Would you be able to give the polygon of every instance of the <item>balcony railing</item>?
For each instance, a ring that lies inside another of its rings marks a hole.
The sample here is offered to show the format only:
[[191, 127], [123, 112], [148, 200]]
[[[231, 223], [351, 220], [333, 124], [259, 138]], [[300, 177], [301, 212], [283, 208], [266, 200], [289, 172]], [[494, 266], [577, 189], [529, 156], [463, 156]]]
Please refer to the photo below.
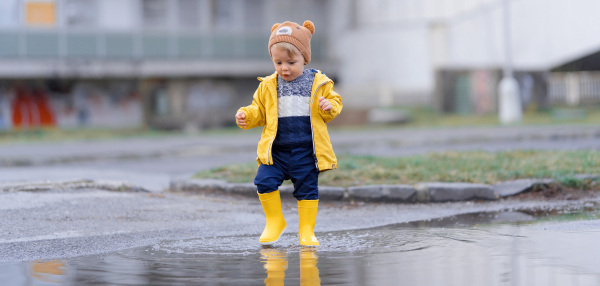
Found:
[[[213, 59], [268, 59], [267, 45], [269, 36], [264, 33], [177, 33], [143, 32], [81, 31], [44, 30], [36, 29], [21, 29], [19, 30], [0, 30], [0, 59], [79, 59], [100, 60], [109, 59], [120, 60], [124, 59], [139, 60], [166, 59], [196, 60]], [[324, 58], [324, 46], [320, 39], [315, 37], [312, 42], [312, 58], [319, 60]]]

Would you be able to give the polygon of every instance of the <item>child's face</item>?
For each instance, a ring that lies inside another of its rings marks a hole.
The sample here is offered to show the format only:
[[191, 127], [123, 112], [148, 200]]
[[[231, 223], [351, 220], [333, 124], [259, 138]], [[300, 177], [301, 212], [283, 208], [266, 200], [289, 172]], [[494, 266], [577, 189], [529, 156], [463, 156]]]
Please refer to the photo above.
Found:
[[294, 47], [296, 49], [296, 53], [291, 57], [289, 56], [287, 51], [272, 45], [271, 50], [272, 61], [277, 72], [283, 79], [287, 81], [291, 81], [303, 74], [304, 68], [304, 58], [298, 50]]

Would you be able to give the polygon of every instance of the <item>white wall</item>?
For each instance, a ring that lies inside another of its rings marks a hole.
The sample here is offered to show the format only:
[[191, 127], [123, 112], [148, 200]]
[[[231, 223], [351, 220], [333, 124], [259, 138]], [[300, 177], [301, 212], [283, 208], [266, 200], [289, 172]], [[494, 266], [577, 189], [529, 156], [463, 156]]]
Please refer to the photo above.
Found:
[[446, 28], [446, 42], [439, 45], [436, 49], [443, 49], [447, 51], [447, 58], [441, 59], [436, 63], [436, 67], [456, 67], [460, 68], [487, 67], [494, 67], [501, 66], [504, 58], [504, 50], [502, 18], [501, 9], [497, 5], [484, 9], [480, 9], [477, 14], [468, 15], [463, 18], [455, 18], [443, 24]]
[[14, 27], [18, 26], [19, 22], [19, 0], [2, 0], [0, 3], [0, 28], [5, 27]]
[[412, 90], [421, 90], [429, 87], [433, 77], [429, 63], [428, 30], [426, 26], [421, 26], [408, 29], [393, 27], [360, 30], [359, 32], [348, 33], [339, 47], [339, 54], [341, 59], [339, 73], [341, 82], [348, 87], [356, 85], [367, 85], [375, 89], [380, 85], [390, 85], [393, 89]]
[[125, 30], [130, 31], [138, 28], [136, 23], [139, 23], [139, 17], [140, 5], [139, 1], [131, 0], [98, 0], [97, 4], [99, 8], [98, 14], [99, 16], [98, 23], [100, 27], [112, 30]]
[[[527, 9], [528, 13], [519, 18], [518, 23], [522, 25], [534, 25], [532, 20], [540, 16], [538, 28], [528, 35], [540, 35], [535, 40], [541, 43], [536, 47], [546, 53], [546, 58], [537, 58], [541, 63], [547, 62], [546, 66], [551, 67], [600, 50], [600, 19], [599, 15], [600, 7], [600, 1], [594, 0], [573, 0], [551, 1], [536, 0], [529, 3], [524, 1], [519, 5], [515, 5], [515, 10]], [[515, 51], [515, 60], [525, 62], [527, 58], [533, 57], [533, 51], [527, 54]], [[519, 38], [515, 39], [518, 44], [527, 41], [527, 34], [520, 33]], [[546, 3], [546, 8], [540, 11], [535, 9], [536, 4], [542, 5]]]
[[[367, 90], [375, 91], [377, 97], [377, 90], [388, 90], [401, 96], [418, 94], [431, 95], [434, 89], [434, 71], [441, 68], [476, 69], [500, 69], [505, 61], [502, 0], [425, 0], [421, 2], [413, 0], [357, 0], [356, 24], [347, 31], [336, 46], [340, 56], [340, 82], [351, 97], [363, 96]], [[511, 0], [511, 28], [513, 65], [515, 69], [528, 70], [546, 70], [566, 62], [600, 50], [600, 16], [600, 0]], [[350, 98], [350, 102], [365, 103], [355, 98]]]
[[[557, 0], [553, 1], [535, 0], [513, 0], [511, 7], [511, 25], [513, 65], [518, 69], [532, 69], [545, 70], [600, 49], [600, 37], [596, 36], [600, 34], [600, 18], [597, 13], [600, 9], [600, 1], [588, 0]], [[447, 66], [464, 66], [468, 67], [487, 66], [502, 66], [505, 57], [503, 29], [502, 5], [496, 3], [471, 16], [463, 17], [456, 17], [446, 23], [448, 27], [448, 58], [440, 65]]]

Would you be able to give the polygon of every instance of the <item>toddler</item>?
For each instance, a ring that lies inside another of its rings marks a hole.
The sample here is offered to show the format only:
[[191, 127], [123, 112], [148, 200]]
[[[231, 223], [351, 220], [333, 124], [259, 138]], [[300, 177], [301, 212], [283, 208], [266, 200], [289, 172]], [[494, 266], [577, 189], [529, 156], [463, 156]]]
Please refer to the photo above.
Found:
[[260, 244], [267, 245], [276, 242], [287, 227], [282, 211], [279, 188], [284, 180], [291, 180], [294, 187], [293, 196], [297, 199], [299, 220], [299, 241], [301, 245], [318, 247], [319, 243], [314, 233], [318, 204], [318, 173], [337, 168], [337, 162], [327, 129], [327, 123], [339, 115], [342, 108], [341, 98], [333, 89], [333, 81], [319, 71], [305, 68], [311, 59], [310, 41], [315, 28], [311, 21], [305, 21], [302, 26], [293, 22], [276, 23], [272, 28], [268, 48], [276, 72], [269, 76], [259, 79], [261, 82], [254, 94], [252, 104], [248, 106], [240, 108], [235, 116], [237, 125], [244, 129], [264, 126], [257, 150], [257, 161], [259, 168], [253, 184], [257, 185], [258, 195], [266, 217], [266, 225], [259, 239]]

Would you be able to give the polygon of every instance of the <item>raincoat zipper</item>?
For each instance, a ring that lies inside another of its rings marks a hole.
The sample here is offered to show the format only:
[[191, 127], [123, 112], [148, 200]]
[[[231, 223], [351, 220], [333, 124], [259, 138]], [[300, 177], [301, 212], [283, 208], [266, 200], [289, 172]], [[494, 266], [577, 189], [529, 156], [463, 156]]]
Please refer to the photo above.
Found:
[[[267, 150], [267, 160], [269, 165], [273, 164], [272, 159], [272, 154], [271, 152], [272, 146], [277, 135], [279, 116], [278, 112], [279, 112], [278, 106], [277, 106], [276, 111], [277, 124], [275, 126], [275, 134], [270, 141], [269, 147]], [[277, 100], [277, 105], [279, 104], [279, 99], [276, 94]]]
[[313, 123], [312, 116], [312, 107], [318, 91], [320, 87], [326, 83], [330, 82], [328, 81], [326, 81], [322, 83], [315, 89], [314, 95], [312, 98], [310, 106], [310, 113], [309, 111], [310, 116], [311, 134], [312, 138], [313, 154], [314, 159], [317, 170], [319, 170], [318, 164], [318, 160], [316, 154], [315, 142], [314, 137]]

